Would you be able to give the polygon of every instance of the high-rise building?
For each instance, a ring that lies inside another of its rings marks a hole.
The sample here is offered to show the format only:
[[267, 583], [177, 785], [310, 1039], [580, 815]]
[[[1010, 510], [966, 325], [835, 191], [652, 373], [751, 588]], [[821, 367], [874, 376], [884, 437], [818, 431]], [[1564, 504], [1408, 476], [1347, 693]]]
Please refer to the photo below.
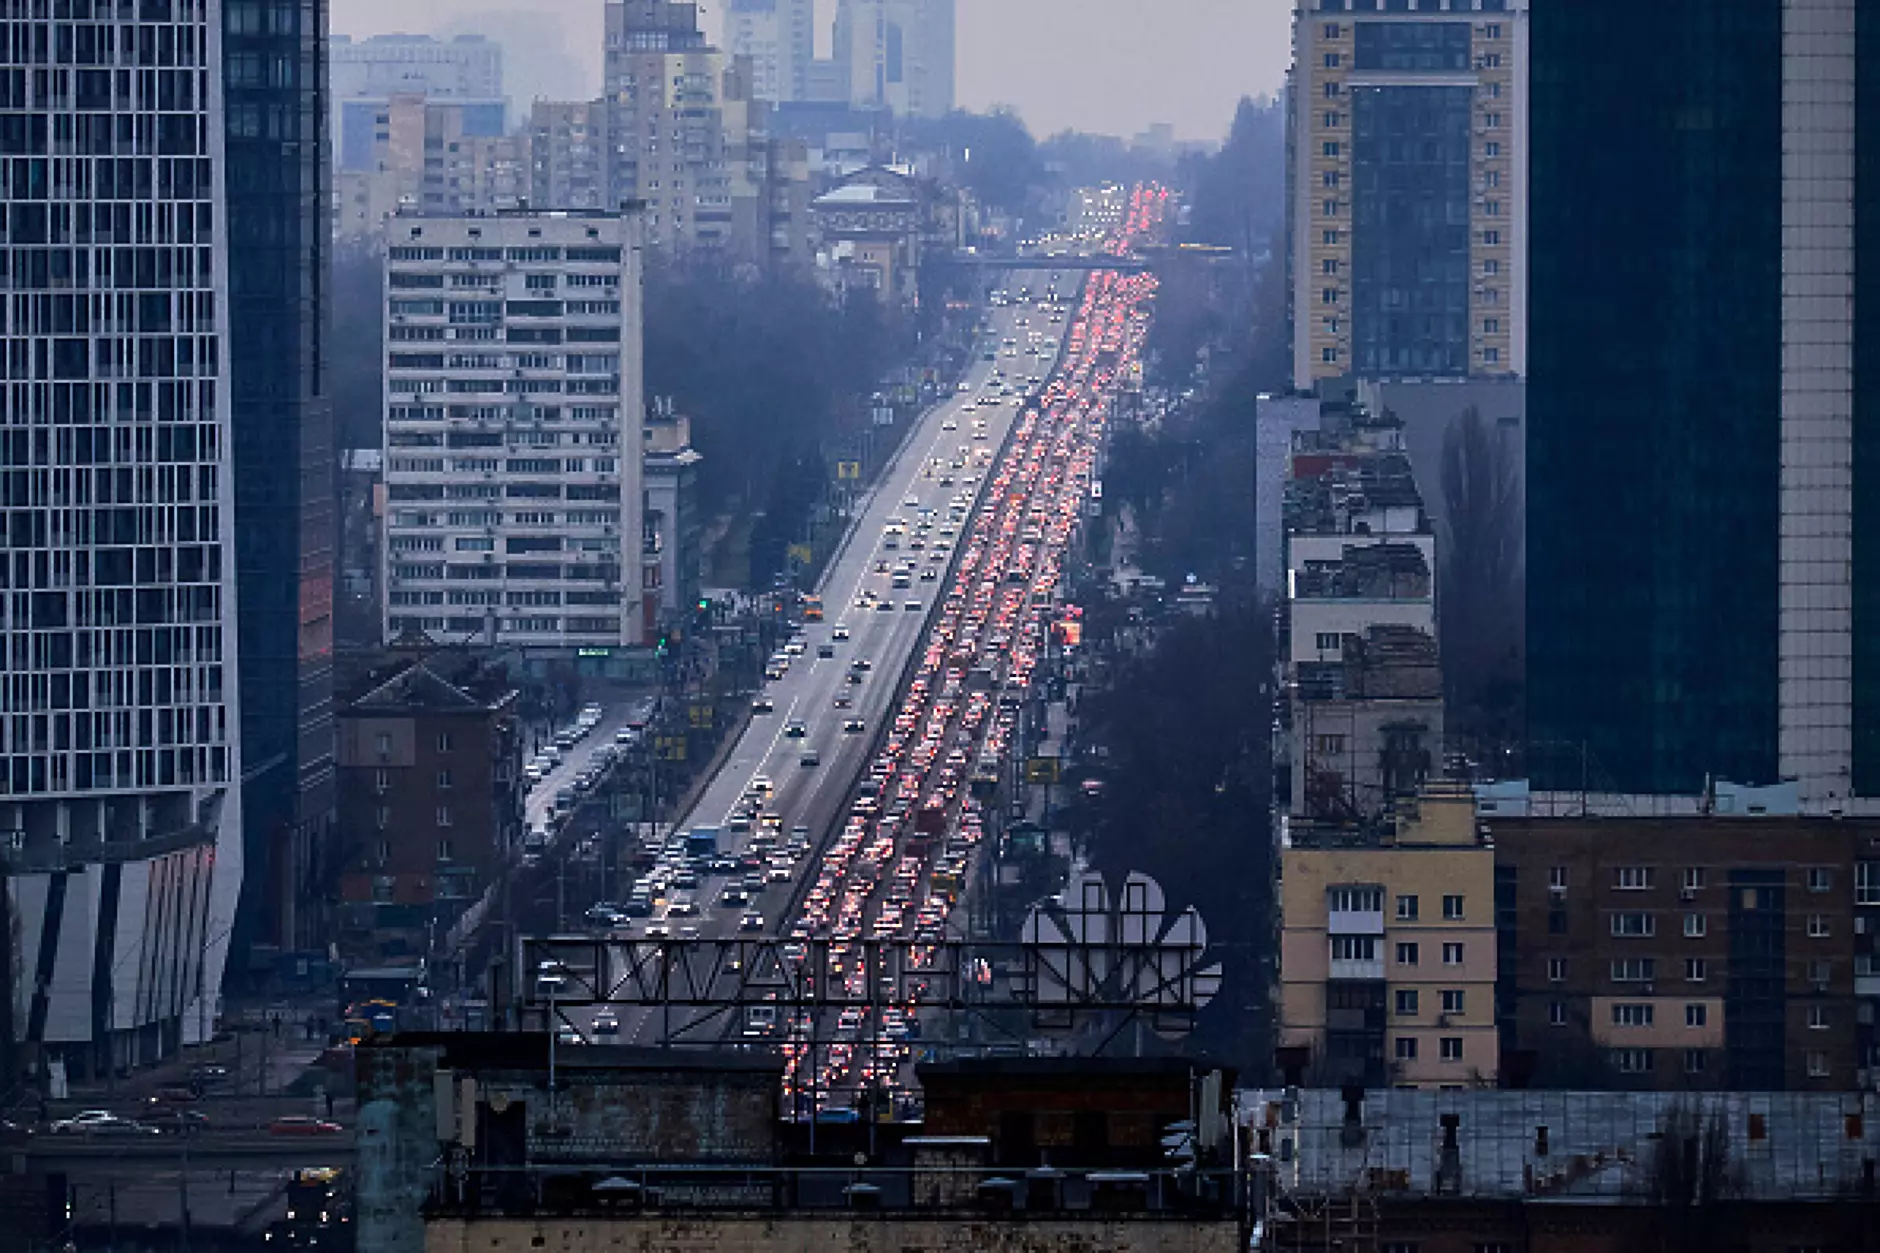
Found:
[[530, 134], [531, 188], [528, 201], [536, 210], [608, 208], [611, 146], [608, 128], [610, 109], [606, 101], [537, 101], [533, 105]]
[[[0, 685], [0, 911], [0, 1044], [12, 1061], [84, 1076], [163, 1055], [211, 1027], [243, 878], [236, 511], [232, 316], [245, 304], [236, 282], [222, 190], [235, 171], [225, 156], [219, 5], [147, 6], [142, 26], [123, 25], [113, 6], [60, 6], [57, 20], [10, 18], [0, 48], [0, 80], [10, 84], [0, 135], [10, 156], [0, 173], [6, 376], [0, 385], [7, 527], [0, 536], [5, 682]], [[282, 557], [293, 580], [301, 559], [298, 544]], [[280, 439], [298, 450], [301, 432]]]
[[642, 588], [642, 358], [639, 216], [590, 210], [459, 217], [399, 217], [388, 225], [385, 608], [385, 638], [422, 631], [440, 642], [476, 639], [550, 657], [604, 657], [644, 641], [648, 624]]
[[1795, 780], [1804, 812], [1856, 811], [1880, 794], [1880, 543], [1880, 447], [1880, 316], [1880, 48], [1880, 5], [1870, 0], [1760, 0], [1722, 5], [1675, 0], [1627, 9], [1621, 39], [1603, 5], [1535, 5], [1533, 24], [1532, 200], [1528, 465], [1528, 688], [1532, 773], [1540, 784], [1642, 793], [1701, 792], [1710, 778], [1755, 784]]
[[1529, 0], [1445, 0], [1413, 6], [1295, 0], [1293, 64], [1289, 81], [1289, 252], [1294, 386], [1343, 375], [1467, 376], [1525, 373], [1527, 28]]
[[902, 117], [937, 118], [953, 110], [955, 97], [955, 0], [839, 0], [833, 27], [833, 52], [852, 107], [887, 109]]
[[229, 329], [228, 350], [240, 668], [245, 876], [236, 951], [253, 954], [256, 944], [325, 949], [336, 877], [330, 845], [336, 803], [332, 682], [336, 495], [332, 403], [326, 377], [331, 190], [325, 90], [328, 48], [325, 1], [281, 9], [258, 0], [223, 0], [223, 34]]
[[517, 208], [530, 198], [534, 173], [530, 134], [484, 135], [470, 131], [475, 105], [408, 94], [373, 103], [376, 124], [370, 161], [364, 169], [342, 169], [335, 174], [337, 218], [334, 231], [340, 238], [378, 237], [389, 217], [401, 212], [448, 214], [491, 212]]
[[732, 55], [751, 58], [754, 90], [758, 98], [773, 104], [809, 100], [809, 76], [814, 57], [814, 0], [733, 0], [725, 19], [725, 46]]
[[669, 0], [609, 0], [606, 12], [605, 83], [611, 153], [610, 206], [643, 200], [647, 244], [679, 252], [699, 247], [757, 260], [768, 251], [767, 233], [758, 232], [764, 193], [764, 109], [752, 98], [750, 63], [710, 47], [699, 27], [697, 5]]
[[466, 35], [447, 41], [423, 35], [393, 34], [355, 41], [345, 35], [333, 36], [329, 47], [335, 162], [342, 171], [370, 169], [376, 132], [384, 129], [376, 116], [393, 96], [410, 95], [457, 102], [463, 107], [465, 134], [494, 138], [506, 132], [507, 99], [504, 93], [503, 46], [482, 36]]

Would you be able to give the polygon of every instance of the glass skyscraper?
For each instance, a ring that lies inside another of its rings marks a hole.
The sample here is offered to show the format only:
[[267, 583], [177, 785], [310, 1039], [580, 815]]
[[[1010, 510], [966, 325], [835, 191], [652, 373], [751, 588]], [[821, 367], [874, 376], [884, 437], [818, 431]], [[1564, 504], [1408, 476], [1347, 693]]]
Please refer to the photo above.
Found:
[[1880, 414], [1873, 414], [1874, 321], [1857, 291], [1876, 287], [1880, 243], [1868, 250], [1877, 180], [1856, 175], [1875, 166], [1874, 57], [1856, 59], [1856, 43], [1880, 47], [1880, 3], [1875, 0], [1663, 0], [1649, 5], [1535, 4], [1532, 18], [1531, 239], [1528, 472], [1529, 701], [1532, 766], [1542, 786], [1694, 794], [1711, 778], [1756, 784], [1795, 780], [1806, 810], [1854, 812], [1880, 788], [1880, 555]]
[[214, 0], [72, 0], [10, 7], [0, 36], [0, 427], [0, 647], [6, 651], [0, 682], [0, 969], [8, 973], [0, 1005], [0, 1061], [81, 1076], [159, 1056], [210, 1027], [242, 877], [234, 478], [231, 430], [229, 265], [222, 197], [225, 174]]

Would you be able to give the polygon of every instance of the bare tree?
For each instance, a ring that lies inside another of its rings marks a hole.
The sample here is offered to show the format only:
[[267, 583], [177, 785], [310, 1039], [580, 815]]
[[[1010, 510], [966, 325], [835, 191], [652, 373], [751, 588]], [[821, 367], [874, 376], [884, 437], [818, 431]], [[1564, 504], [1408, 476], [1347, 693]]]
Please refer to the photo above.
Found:
[[1444, 435], [1441, 475], [1447, 535], [1439, 558], [1442, 604], [1441, 640], [1446, 694], [1455, 740], [1469, 751], [1487, 755], [1515, 745], [1521, 734], [1520, 692], [1524, 636], [1522, 549], [1525, 513], [1520, 475], [1513, 449], [1471, 405], [1450, 423]]

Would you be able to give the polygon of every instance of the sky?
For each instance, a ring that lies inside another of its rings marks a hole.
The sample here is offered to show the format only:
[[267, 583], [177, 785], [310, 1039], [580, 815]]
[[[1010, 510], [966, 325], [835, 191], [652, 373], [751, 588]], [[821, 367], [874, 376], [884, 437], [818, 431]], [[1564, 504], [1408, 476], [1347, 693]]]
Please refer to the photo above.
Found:
[[[1015, 107], [1038, 138], [1068, 128], [1129, 136], [1156, 122], [1170, 122], [1181, 139], [1215, 140], [1224, 136], [1240, 96], [1277, 93], [1288, 58], [1290, 0], [958, 0], [957, 92], [960, 106], [981, 111], [998, 103]], [[483, 33], [506, 43], [510, 98], [520, 106], [539, 94], [565, 100], [599, 94], [603, 0], [331, 0], [331, 31], [361, 37], [385, 32]], [[836, 0], [817, 0], [822, 45]], [[706, 4], [706, 28], [715, 33], [721, 1]]]

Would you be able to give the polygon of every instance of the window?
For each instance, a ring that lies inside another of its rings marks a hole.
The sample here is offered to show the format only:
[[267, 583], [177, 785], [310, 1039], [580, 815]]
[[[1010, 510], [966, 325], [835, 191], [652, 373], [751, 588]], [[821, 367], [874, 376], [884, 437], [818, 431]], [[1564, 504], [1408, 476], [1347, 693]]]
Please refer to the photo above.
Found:
[[437, 860], [441, 862], [449, 862], [454, 860], [454, 850], [452, 841], [447, 838], [438, 840], [437, 853]]
[[1491, 23], [1483, 26], [1483, 34], [1485, 39], [1495, 40], [1501, 37], [1501, 28], [1499, 24]]
[[375, 749], [382, 756], [388, 755], [392, 748], [392, 736], [388, 733], [378, 733], [375, 738]]
[[1500, 143], [1492, 140], [1485, 142], [1484, 155], [1489, 158], [1495, 158], [1500, 156]]
[[1832, 981], [1832, 962], [1824, 960], [1817, 960], [1809, 962], [1808, 975], [1811, 984], [1824, 987]]
[[1707, 1005], [1700, 1003], [1686, 1003], [1685, 1008], [1685, 1023], [1688, 1028], [1701, 1028], [1707, 1026]]
[[1484, 186], [1493, 188], [1500, 186], [1500, 171], [1490, 170], [1484, 173]]
[[1622, 866], [1615, 868], [1615, 887], [1620, 890], [1649, 890], [1655, 885], [1655, 867], [1643, 866]]
[[1328, 188], [1337, 188], [1340, 184], [1340, 170], [1327, 170], [1322, 172], [1322, 186]]
[[1328, 305], [1336, 304], [1338, 299], [1338, 292], [1336, 288], [1324, 288], [1322, 291], [1322, 303]]
[[1824, 1051], [1808, 1051], [1806, 1057], [1807, 1073], [1810, 1078], [1827, 1078], [1830, 1073], [1828, 1054]]
[[1316, 756], [1333, 757], [1341, 756], [1345, 750], [1345, 737], [1341, 735], [1320, 735], [1313, 738]]
[[1439, 1043], [1440, 1059], [1447, 1062], [1460, 1062], [1463, 1058], [1463, 1043], [1461, 1037], [1439, 1037]]
[[1329, 346], [1321, 349], [1321, 362], [1327, 364], [1336, 364], [1338, 357], [1338, 351], [1336, 347]]
[[1683, 918], [1683, 934], [1688, 938], [1701, 938], [1707, 934], [1707, 920], [1705, 915], [1700, 913], [1686, 913]]
[[1617, 1049], [1612, 1051], [1611, 1060], [1614, 1069], [1623, 1074], [1649, 1074], [1652, 1070], [1652, 1051], [1648, 1049]]
[[1568, 974], [1568, 959], [1563, 957], [1549, 957], [1547, 961], [1547, 977], [1549, 982], [1556, 983], [1561, 983], [1566, 981]]
[[1549, 875], [1549, 889], [1551, 893], [1564, 893], [1569, 888], [1569, 872], [1566, 866], [1550, 866]]
[[1381, 913], [1383, 906], [1382, 889], [1378, 887], [1350, 886], [1328, 888], [1327, 895], [1327, 908], [1335, 912], [1352, 912]]
[[1567, 1014], [1565, 1002], [1556, 1000], [1549, 1003], [1548, 1017], [1549, 1025], [1555, 1027], [1564, 1027], [1567, 1023]]
[[1335, 632], [1321, 632], [1316, 634], [1316, 648], [1322, 652], [1336, 652], [1342, 649], [1342, 635]]
[[1809, 1006], [1807, 1025], [1810, 1030], [1828, 1030], [1830, 1025], [1828, 1011], [1826, 1006]]
[[1650, 937], [1656, 934], [1655, 916], [1648, 913], [1613, 913], [1610, 917], [1610, 934], [1616, 937]]
[[1482, 267], [1482, 272], [1484, 276], [1495, 276], [1499, 274], [1499, 260], [1492, 258], [1488, 258], [1483, 260]]
[[451, 811], [448, 806], [438, 806], [436, 810], [436, 826], [441, 827], [449, 827], [453, 825]]
[[1610, 968], [1611, 978], [1614, 982], [1651, 982], [1655, 977], [1655, 958], [1625, 958], [1613, 960]]
[[1856, 905], [1880, 906], [1880, 862], [1861, 861], [1855, 864], [1855, 901]]
[[438, 733], [437, 742], [437, 752], [442, 753], [452, 752], [453, 745], [452, 736], [449, 731]]
[[1485, 230], [1483, 233], [1483, 243], [1487, 246], [1498, 246], [1500, 242], [1499, 234], [1499, 230]]
[[1398, 1016], [1407, 1017], [1414, 1017], [1419, 1011], [1419, 992], [1414, 989], [1400, 989], [1394, 993], [1395, 1012]]
[[1417, 921], [1419, 912], [1419, 898], [1415, 895], [1398, 895], [1395, 902], [1396, 914], [1396, 919], [1400, 921]]
[[1499, 360], [1499, 348], [1495, 347], [1489, 347], [1484, 349], [1483, 358], [1486, 363], [1497, 363]]
[[1707, 960], [1703, 958], [1685, 958], [1685, 981], [1695, 983], [1704, 983], [1707, 979]]
[[1339, 145], [1337, 141], [1324, 141], [1322, 145], [1322, 154], [1327, 157], [1335, 157], [1339, 156]]
[[391, 860], [391, 844], [389, 840], [380, 839], [377, 844], [377, 860], [382, 866]]
[[391, 784], [391, 774], [389, 770], [380, 769], [375, 772], [375, 792], [382, 795], [390, 791]]
[[1654, 1006], [1648, 1003], [1621, 1003], [1611, 1004], [1611, 1020], [1613, 1025], [1619, 1027], [1647, 1027], [1653, 1025], [1655, 1014]]
[[1338, 68], [1340, 63], [1340, 54], [1337, 52], [1328, 52], [1323, 55], [1323, 64], [1325, 69]]
[[1682, 872], [1681, 885], [1684, 892], [1694, 892], [1704, 889], [1706, 876], [1704, 867], [1686, 867]]
[[1417, 1038], [1412, 1036], [1398, 1036], [1394, 1043], [1394, 1053], [1396, 1060], [1403, 1062], [1414, 1061], [1417, 1057]]
[[1323, 94], [1326, 98], [1331, 99], [1337, 98], [1339, 94], [1339, 83], [1335, 81], [1328, 81], [1323, 86]]
[[1445, 989], [1440, 992], [1441, 1000], [1441, 1012], [1445, 1014], [1454, 1014], [1459, 1015], [1465, 1013], [1465, 991], [1460, 989]]
[[453, 785], [452, 773], [448, 770], [439, 770], [436, 777], [436, 786], [438, 791], [446, 791], [451, 789]]
[[1418, 966], [1419, 958], [1418, 944], [1412, 942], [1399, 942], [1396, 946], [1395, 956], [1397, 964], [1405, 966]]
[[1373, 961], [1377, 959], [1377, 938], [1373, 936], [1360, 936], [1336, 935], [1331, 937], [1331, 956], [1334, 961]]
[[1337, 259], [1333, 258], [1327, 258], [1322, 260], [1322, 274], [1329, 276], [1334, 276], [1338, 273], [1339, 267], [1339, 263]]
[[1807, 921], [1807, 933], [1810, 938], [1820, 939], [1829, 937], [1831, 932], [1828, 917], [1824, 914], [1809, 914]]
[[1816, 893], [1824, 893], [1831, 890], [1833, 878], [1832, 869], [1827, 867], [1812, 867], [1808, 869], [1807, 884], [1808, 891]]
[[1336, 23], [1326, 23], [1323, 28], [1323, 38], [1330, 40], [1334, 40], [1340, 38], [1340, 26]]
[[1495, 334], [1499, 333], [1499, 318], [1486, 318], [1483, 323], [1483, 332], [1486, 334]]
[[1702, 1049], [1685, 1049], [1683, 1067], [1685, 1073], [1694, 1075], [1703, 1073], [1706, 1067], [1706, 1051]]
[[1461, 966], [1463, 962], [1463, 944], [1459, 942], [1447, 942], [1442, 945], [1442, 958], [1444, 966]]
[[1443, 901], [1443, 915], [1445, 920], [1456, 921], [1462, 920], [1464, 916], [1464, 895], [1445, 895]]
[[1322, 231], [1322, 241], [1325, 245], [1332, 246], [1337, 245], [1339, 241], [1339, 232], [1334, 229], [1330, 229]]
[[389, 807], [379, 805], [375, 812], [375, 824], [377, 828], [382, 830], [389, 827], [390, 811]]
[[1327, 199], [1322, 202], [1322, 215], [1328, 217], [1336, 217], [1339, 210], [1339, 202], [1335, 199]]

